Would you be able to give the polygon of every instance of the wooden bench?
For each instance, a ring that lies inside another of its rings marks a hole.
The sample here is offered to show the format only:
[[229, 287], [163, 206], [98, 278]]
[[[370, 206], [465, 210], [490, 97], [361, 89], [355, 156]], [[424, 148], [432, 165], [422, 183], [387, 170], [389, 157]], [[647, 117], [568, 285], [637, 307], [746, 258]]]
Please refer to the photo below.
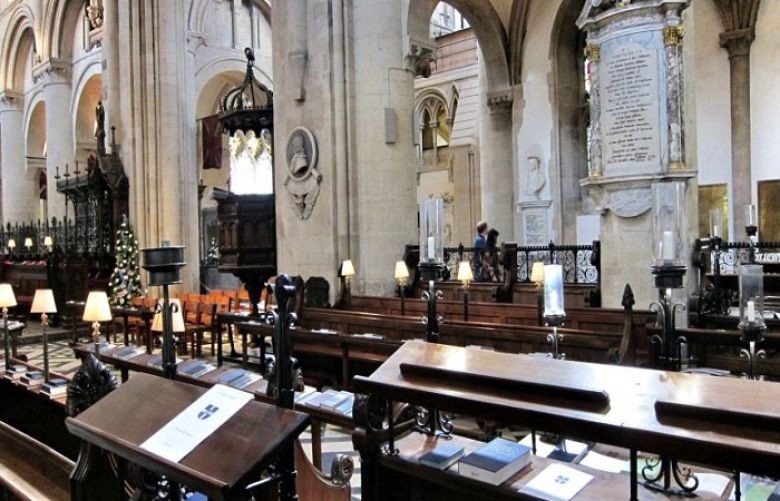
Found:
[[[502, 304], [469, 301], [469, 322], [531, 326], [539, 326], [538, 311], [536, 304]], [[567, 307], [565, 327], [577, 330], [610, 333], [620, 333], [624, 331], [627, 313], [625, 309], [599, 308], [575, 308]], [[648, 347], [647, 324], [655, 322], [656, 314], [646, 310], [632, 310], [630, 323], [632, 350], [635, 350], [638, 363], [643, 364], [648, 360]], [[348, 311], [400, 316], [401, 312], [401, 301], [399, 297], [352, 296], [351, 305]], [[462, 300], [445, 300], [437, 301], [437, 310], [445, 319], [445, 324], [464, 320], [464, 306]], [[417, 298], [406, 298], [404, 302], [404, 312], [406, 317], [419, 318], [427, 313], [427, 302]], [[629, 296], [624, 294], [624, 299], [628, 300]], [[305, 318], [307, 307], [302, 314]]]
[[23, 500], [70, 500], [69, 476], [74, 467], [74, 462], [33, 438], [0, 421], [0, 485], [4, 494]]

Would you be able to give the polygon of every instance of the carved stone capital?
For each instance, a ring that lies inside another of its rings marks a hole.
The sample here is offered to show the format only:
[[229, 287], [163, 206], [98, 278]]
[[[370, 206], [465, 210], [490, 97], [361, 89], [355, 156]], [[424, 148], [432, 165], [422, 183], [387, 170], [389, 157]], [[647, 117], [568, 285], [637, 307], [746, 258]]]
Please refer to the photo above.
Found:
[[32, 75], [34, 82], [43, 81], [44, 85], [48, 84], [69, 83], [72, 71], [72, 63], [64, 59], [56, 58], [50, 58], [33, 67], [32, 71]]
[[682, 46], [682, 43], [684, 35], [684, 28], [681, 24], [676, 26], [668, 26], [664, 27], [663, 32], [664, 45], [668, 47], [677, 47]]
[[10, 90], [6, 90], [0, 93], [0, 112], [12, 110], [21, 110], [23, 102], [23, 95], [18, 92]]
[[406, 69], [412, 72], [416, 76], [422, 76], [424, 79], [430, 77], [432, 70], [431, 66], [436, 57], [437, 46], [428, 41], [409, 39], [407, 53], [405, 57]]
[[728, 51], [730, 58], [743, 56], [744, 57], [749, 56], [752, 43], [755, 39], [755, 28], [746, 28], [744, 29], [739, 29], [722, 32], [719, 37], [720, 39], [720, 45]]
[[600, 62], [600, 54], [601, 48], [600, 44], [590, 43], [584, 48], [584, 54], [586, 58], [594, 62]]
[[492, 92], [487, 95], [487, 103], [491, 114], [495, 114], [510, 113], [512, 108], [513, 98], [511, 90], [501, 90], [503, 91]]

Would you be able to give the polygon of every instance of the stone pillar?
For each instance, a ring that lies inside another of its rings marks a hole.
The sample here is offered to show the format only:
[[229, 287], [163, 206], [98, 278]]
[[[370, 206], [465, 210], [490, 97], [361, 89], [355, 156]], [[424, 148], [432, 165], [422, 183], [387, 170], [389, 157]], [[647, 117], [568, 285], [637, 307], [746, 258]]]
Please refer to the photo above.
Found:
[[106, 110], [106, 126], [107, 132], [106, 147], [110, 149], [110, 126], [119, 126], [120, 107], [119, 98], [119, 67], [121, 63], [119, 59], [119, 41], [118, 0], [104, 0], [103, 4], [104, 12], [104, 22], [102, 48], [102, 55], [106, 69], [103, 75], [103, 103]]
[[[352, 139], [356, 155], [355, 183], [351, 198], [356, 204], [357, 222], [353, 226], [358, 245], [352, 249], [354, 259], [357, 250], [357, 291], [373, 295], [387, 294], [394, 292], [393, 263], [402, 257], [404, 244], [418, 242], [417, 218], [415, 152], [413, 141], [414, 88], [413, 81], [419, 65], [407, 54], [405, 66], [402, 30], [403, 24], [403, 0], [374, 0], [353, 2], [354, 99], [355, 103], [354, 124], [360, 124], [354, 130]], [[387, 108], [391, 109], [395, 120], [395, 138], [388, 138], [383, 118]]]
[[[10, 91], [5, 91], [0, 96], [0, 160], [2, 187], [0, 198], [2, 206], [2, 223], [28, 222], [38, 218], [39, 212], [37, 175], [31, 179], [27, 172], [25, 154], [25, 143], [22, 106], [23, 100], [21, 95]], [[16, 243], [21, 247], [21, 241]]]
[[[187, 112], [194, 109], [191, 95], [194, 91], [187, 86], [193, 76], [187, 74], [188, 63], [186, 41], [184, 36], [186, 16], [183, 0], [156, 1], [152, 0], [139, 0], [135, 2], [119, 2], [119, 18], [118, 48], [120, 64], [119, 71], [120, 132], [116, 140], [120, 145], [120, 155], [129, 180], [130, 192], [129, 196], [130, 216], [141, 246], [159, 246], [163, 241], [187, 246], [185, 258], [188, 264], [182, 274], [183, 290], [197, 291], [199, 283], [197, 232], [197, 170], [193, 159], [194, 117]], [[148, 71], [149, 65], [154, 65], [154, 72]], [[179, 81], [180, 85], [162, 84]]]
[[[506, 91], [487, 95], [480, 116], [480, 172], [482, 220], [486, 221], [490, 227], [499, 230], [499, 241], [515, 241], [515, 208], [514, 187], [517, 185], [513, 165], [512, 116], [512, 91], [508, 89]], [[477, 225], [475, 220], [471, 226]]]
[[750, 80], [750, 48], [755, 35], [752, 29], [726, 31], [720, 35], [721, 45], [728, 51], [730, 66], [731, 122], [732, 179], [730, 203], [733, 224], [730, 236], [731, 240], [746, 240], [745, 226], [747, 222], [745, 218], [745, 206], [751, 203], [752, 196], [751, 159], [751, 129]]
[[[62, 174], [66, 164], [70, 165], [71, 171], [75, 170], [74, 161], [75, 148], [73, 142], [72, 114], [70, 108], [71, 98], [70, 65], [55, 69], [51, 68], [42, 75], [44, 82], [43, 86], [46, 106], [46, 129], [47, 151], [46, 159], [47, 179], [47, 198], [48, 218], [55, 217], [62, 219], [65, 214], [65, 196], [57, 192], [55, 178], [57, 166]], [[81, 165], [78, 170], [86, 171], [86, 165]]]

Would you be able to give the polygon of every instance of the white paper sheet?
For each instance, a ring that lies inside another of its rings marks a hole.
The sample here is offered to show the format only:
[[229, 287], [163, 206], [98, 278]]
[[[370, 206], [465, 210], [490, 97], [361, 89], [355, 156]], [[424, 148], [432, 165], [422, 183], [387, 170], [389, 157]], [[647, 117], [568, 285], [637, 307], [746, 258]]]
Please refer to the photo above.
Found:
[[598, 470], [614, 473], [619, 473], [630, 470], [630, 463], [627, 461], [617, 459], [595, 452], [591, 451], [578, 463]]
[[572, 498], [592, 480], [593, 476], [561, 464], [553, 463], [546, 468], [529, 481], [520, 491], [543, 499], [568, 501]]
[[214, 386], [144, 442], [140, 447], [167, 460], [174, 462], [179, 462], [188, 454], [249, 402], [254, 398], [252, 394], [218, 384]]

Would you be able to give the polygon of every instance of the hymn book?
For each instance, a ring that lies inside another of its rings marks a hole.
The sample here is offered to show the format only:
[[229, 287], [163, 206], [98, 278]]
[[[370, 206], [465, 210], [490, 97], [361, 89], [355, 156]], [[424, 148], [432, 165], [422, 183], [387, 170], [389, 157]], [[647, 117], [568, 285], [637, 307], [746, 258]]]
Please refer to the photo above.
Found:
[[501, 438], [497, 438], [462, 458], [458, 464], [459, 475], [496, 485], [500, 485], [531, 462], [531, 449], [519, 443]]
[[463, 456], [464, 451], [464, 447], [460, 445], [452, 443], [440, 443], [435, 448], [419, 457], [418, 461], [420, 464], [441, 470], [445, 470]]

